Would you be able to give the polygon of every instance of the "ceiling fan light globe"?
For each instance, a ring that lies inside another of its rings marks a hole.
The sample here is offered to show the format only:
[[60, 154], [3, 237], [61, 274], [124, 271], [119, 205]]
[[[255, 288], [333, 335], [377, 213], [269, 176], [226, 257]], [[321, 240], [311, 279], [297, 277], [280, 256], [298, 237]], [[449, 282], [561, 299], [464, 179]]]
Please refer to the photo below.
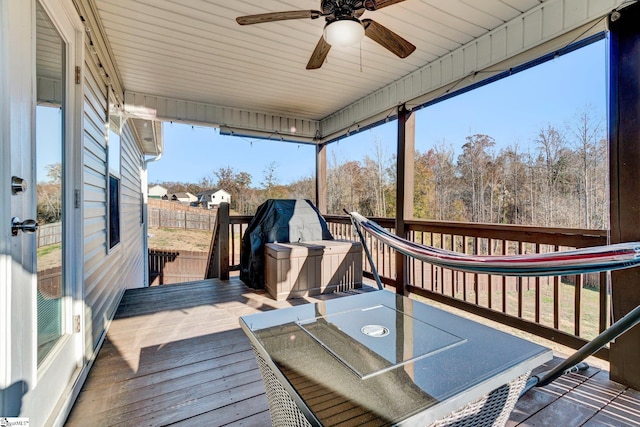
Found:
[[333, 47], [347, 47], [359, 44], [365, 35], [365, 31], [362, 25], [358, 20], [346, 19], [342, 19], [330, 23], [325, 26], [323, 36], [326, 42]]

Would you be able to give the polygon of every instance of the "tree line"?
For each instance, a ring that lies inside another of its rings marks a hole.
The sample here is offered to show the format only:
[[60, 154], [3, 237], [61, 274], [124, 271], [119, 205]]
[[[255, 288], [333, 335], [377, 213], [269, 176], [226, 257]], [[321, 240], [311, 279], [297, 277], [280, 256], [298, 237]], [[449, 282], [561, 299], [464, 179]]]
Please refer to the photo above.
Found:
[[[498, 144], [491, 135], [473, 134], [456, 144], [461, 147], [457, 156], [452, 144], [441, 142], [423, 152], [415, 151], [414, 204], [414, 217], [424, 219], [598, 229], [605, 229], [609, 227], [607, 141], [604, 135], [603, 120], [597, 118], [587, 107], [569, 123], [562, 125], [549, 124], [539, 129], [525, 148], [516, 143]], [[374, 139], [371, 143], [371, 152], [365, 154], [362, 160], [341, 160], [333, 153], [329, 156], [327, 168], [327, 206], [329, 214], [341, 214], [343, 209], [356, 210], [365, 216], [394, 217], [396, 207], [395, 156], [386, 154], [384, 142]], [[250, 173], [236, 170], [230, 166], [219, 168], [196, 184], [160, 183], [172, 192], [187, 191], [195, 194], [206, 189], [221, 188], [231, 194], [231, 209], [238, 214], [252, 215], [260, 204], [268, 198], [314, 198], [315, 191], [314, 176], [306, 177], [284, 186], [278, 180], [278, 163], [271, 163], [264, 168], [262, 180], [256, 186]]]
[[231, 196], [230, 208], [233, 214], [242, 215], [253, 215], [260, 204], [268, 199], [283, 198], [297, 198], [314, 199], [315, 191], [315, 180], [313, 176], [302, 178], [286, 185], [281, 183], [277, 173], [280, 166], [277, 162], [272, 162], [265, 167], [261, 181], [255, 186], [253, 175], [244, 171], [239, 171], [231, 166], [224, 166], [212, 171], [211, 175], [202, 177], [198, 183], [191, 183], [166, 181], [151, 183], [149, 186], [159, 184], [166, 188], [169, 194], [179, 192], [189, 192], [195, 195], [201, 192], [213, 189], [221, 189], [227, 191]]
[[[414, 202], [414, 217], [423, 219], [597, 229], [607, 229], [609, 225], [608, 146], [601, 120], [595, 118], [588, 108], [574, 117], [573, 121], [562, 126], [550, 124], [540, 129], [525, 149], [516, 143], [505, 145], [496, 151], [497, 142], [490, 135], [480, 134], [469, 135], [461, 143], [460, 154], [456, 156], [452, 145], [442, 142], [423, 152], [415, 151]], [[374, 143], [373, 156], [367, 156], [360, 162], [332, 163], [328, 173], [329, 213], [340, 213], [345, 206], [370, 216], [395, 216], [395, 156], [381, 157], [379, 144]]]

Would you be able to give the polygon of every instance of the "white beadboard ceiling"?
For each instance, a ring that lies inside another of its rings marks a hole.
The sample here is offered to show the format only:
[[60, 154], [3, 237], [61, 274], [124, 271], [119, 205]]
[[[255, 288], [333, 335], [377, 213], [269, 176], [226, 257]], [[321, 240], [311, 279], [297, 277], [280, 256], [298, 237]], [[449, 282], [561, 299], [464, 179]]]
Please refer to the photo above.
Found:
[[[374, 19], [413, 43], [418, 49], [407, 58], [401, 60], [366, 37], [359, 47], [343, 49], [332, 48], [324, 65], [319, 70], [306, 70], [305, 66], [323, 30], [324, 18], [293, 20], [243, 26], [237, 25], [235, 18], [242, 15], [305, 9], [320, 9], [320, 0], [86, 0], [97, 10], [125, 96], [127, 112], [139, 117], [209, 124], [240, 133], [263, 135], [282, 133], [286, 138], [321, 141], [345, 132], [354, 123], [367, 125], [398, 105], [432, 99], [436, 90], [459, 80], [470, 73], [506, 62], [515, 57], [516, 65], [605, 28], [603, 16], [626, 2], [618, 0], [409, 0], [372, 12], [368, 11], [361, 17]], [[294, 127], [297, 135], [287, 134]]]

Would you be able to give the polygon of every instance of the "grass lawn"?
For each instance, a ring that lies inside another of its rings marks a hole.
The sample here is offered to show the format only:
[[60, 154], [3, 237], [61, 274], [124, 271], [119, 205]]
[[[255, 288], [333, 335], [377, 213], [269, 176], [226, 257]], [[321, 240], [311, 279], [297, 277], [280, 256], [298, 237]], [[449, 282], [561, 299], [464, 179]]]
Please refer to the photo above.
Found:
[[[590, 340], [599, 334], [599, 292], [584, 287], [581, 292], [581, 303], [580, 336]], [[571, 284], [560, 282], [559, 287], [559, 330], [574, 335], [575, 309], [575, 295], [576, 287]], [[549, 327], [554, 327], [554, 285], [540, 284], [540, 324]], [[529, 321], [535, 322], [535, 314], [536, 292], [534, 288], [523, 292], [522, 303], [522, 318]], [[517, 316], [518, 312], [519, 297], [517, 292], [507, 292], [507, 313]], [[502, 294], [501, 289], [493, 289], [493, 308], [502, 309]], [[481, 292], [479, 296], [480, 304], [488, 307], [488, 292]], [[467, 301], [474, 301], [475, 296], [473, 292], [469, 292]], [[462, 294], [458, 293], [455, 297], [462, 298]]]
[[211, 231], [201, 230], [190, 230], [170, 228], [150, 228], [148, 231], [148, 244], [149, 248], [160, 249], [178, 249], [187, 251], [204, 252], [208, 252], [211, 241]]

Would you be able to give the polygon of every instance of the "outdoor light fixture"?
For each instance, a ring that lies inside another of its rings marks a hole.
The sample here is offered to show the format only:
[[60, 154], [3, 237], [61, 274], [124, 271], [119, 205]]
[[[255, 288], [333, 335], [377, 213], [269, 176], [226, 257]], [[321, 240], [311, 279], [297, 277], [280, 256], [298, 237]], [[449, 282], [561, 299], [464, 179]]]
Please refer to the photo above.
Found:
[[358, 44], [363, 38], [365, 34], [365, 30], [359, 20], [355, 19], [340, 19], [327, 24], [324, 29], [324, 40], [330, 45], [336, 47], [348, 47]]

